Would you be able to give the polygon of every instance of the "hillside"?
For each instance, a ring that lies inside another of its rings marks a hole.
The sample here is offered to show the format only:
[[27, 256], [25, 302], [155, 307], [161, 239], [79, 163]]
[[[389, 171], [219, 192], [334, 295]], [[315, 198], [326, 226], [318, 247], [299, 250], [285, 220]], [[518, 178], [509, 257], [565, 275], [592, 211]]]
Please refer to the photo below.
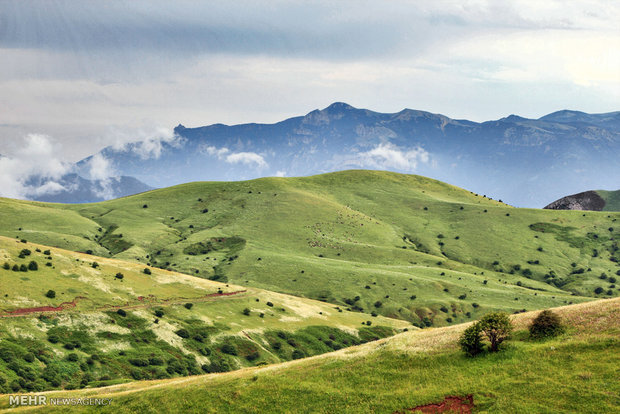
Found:
[[615, 224], [620, 215], [613, 213], [517, 209], [479, 195], [428, 178], [377, 171], [349, 171], [302, 178], [268, 178], [242, 182], [212, 182], [192, 183], [95, 204], [63, 205], [0, 199], [0, 234], [52, 246], [164, 268], [204, 278], [325, 301], [348, 309], [406, 320], [418, 326], [436, 326], [473, 320], [493, 308], [513, 312], [558, 306], [599, 297], [617, 296], [616, 275], [619, 271], [617, 239], [620, 227]]
[[209, 180], [235, 181], [267, 176], [302, 176], [355, 168], [386, 170], [424, 175], [503, 200], [515, 206], [540, 208], [552, 200], [585, 188], [615, 188], [620, 171], [616, 154], [620, 153], [620, 112], [594, 114], [572, 111], [559, 111], [534, 120], [514, 115], [484, 122], [473, 122], [419, 110], [407, 109], [394, 113], [385, 113], [354, 107], [342, 102], [335, 102], [327, 107], [271, 124], [254, 123], [235, 125], [216, 124], [191, 128], [180, 125], [175, 128], [176, 140], [161, 143], [161, 151], [156, 158], [144, 157], [141, 141], [121, 148], [109, 147], [77, 164], [76, 171], [86, 177], [94, 158], [104, 159], [120, 174], [135, 177], [151, 186], [161, 188], [186, 182]]
[[620, 211], [620, 190], [612, 191], [596, 190], [598, 191], [588, 191], [564, 197], [555, 201], [544, 207], [545, 209], [566, 210], [580, 210], [603, 211]]
[[[541, 341], [529, 340], [526, 328], [537, 312], [530, 312], [512, 317], [516, 330], [502, 352], [470, 358], [464, 356], [457, 348], [456, 340], [466, 325], [409, 332], [371, 343], [311, 358], [265, 367], [251, 368], [236, 372], [157, 381], [139, 382], [98, 389], [48, 393], [47, 398], [113, 398], [110, 406], [98, 407], [97, 412], [184, 412], [191, 411], [229, 413], [304, 412], [322, 413], [403, 412], [422, 405], [443, 403], [450, 395], [455, 400], [463, 399], [468, 410], [473, 402], [474, 412], [499, 412], [610, 413], [620, 411], [620, 386], [617, 380], [617, 368], [620, 364], [619, 320], [620, 300], [615, 299], [555, 308], [568, 330], [556, 339]], [[8, 396], [0, 397], [0, 408], [8, 408]], [[47, 411], [61, 411], [50, 406]]]
[[337, 306], [248, 287], [220, 283], [133, 263], [98, 257], [0, 237], [0, 393], [105, 385], [139, 379], [167, 378], [209, 372], [229, 371], [243, 367], [278, 362], [326, 352], [388, 336], [411, 326], [407, 322], [378, 317], [369, 322], [369, 315], [342, 310]]

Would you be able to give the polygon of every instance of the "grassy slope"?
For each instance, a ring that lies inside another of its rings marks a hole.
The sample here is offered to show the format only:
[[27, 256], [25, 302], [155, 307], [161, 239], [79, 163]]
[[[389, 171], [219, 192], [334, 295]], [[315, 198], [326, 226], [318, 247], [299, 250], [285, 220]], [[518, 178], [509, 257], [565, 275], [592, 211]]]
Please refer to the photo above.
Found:
[[602, 211], [613, 211], [617, 212], [620, 211], [620, 190], [612, 191], [599, 190], [595, 191], [605, 200], [605, 206]]
[[[352, 412], [391, 412], [428, 403], [443, 401], [444, 396], [473, 394], [477, 412], [595, 413], [620, 411], [620, 387], [617, 376], [620, 363], [620, 298], [563, 307], [556, 310], [568, 327], [566, 333], [555, 339], [544, 341], [530, 341], [525, 329], [537, 312], [515, 315], [512, 319], [517, 327], [512, 340], [506, 343], [506, 349], [498, 354], [467, 358], [456, 348], [456, 340], [466, 325], [462, 325], [403, 333], [383, 340], [315, 357], [262, 368], [251, 368], [236, 372], [160, 381], [139, 382], [93, 390], [49, 393], [49, 397], [84, 397], [113, 398], [111, 407], [100, 407], [97, 412], [246, 412]], [[0, 407], [8, 407], [8, 396], [0, 397]]]
[[[127, 378], [136, 368], [126, 363], [132, 358], [157, 356], [165, 360], [191, 354], [199, 367], [212, 361], [201, 351], [208, 347], [211, 355], [225, 358], [231, 368], [289, 360], [294, 349], [283, 341], [274, 339], [276, 331], [284, 331], [295, 337], [303, 332], [329, 337], [330, 333], [345, 339], [336, 329], [357, 337], [357, 329], [374, 330], [361, 325], [370, 317], [363, 314], [337, 310], [335, 306], [307, 299], [302, 299], [254, 288], [224, 284], [151, 267], [151, 275], [144, 274], [144, 265], [51, 248], [48, 257], [45, 246], [0, 237], [0, 263], [27, 264], [34, 259], [39, 265], [39, 270], [24, 272], [0, 268], [0, 375], [0, 389], [18, 378], [17, 371], [11, 368], [10, 361], [19, 360], [24, 369], [42, 373], [51, 362], [61, 364], [65, 374], [75, 367], [62, 361], [70, 353], [77, 353], [81, 364], [95, 353], [108, 362], [91, 364], [89, 368], [76, 371], [74, 377], [79, 380], [85, 378], [91, 385], [107, 375], [110, 379]], [[47, 306], [56, 307], [77, 298], [76, 306], [57, 313], [48, 312], [45, 318], [40, 318], [41, 311], [18, 317], [10, 317], [10, 312], [20, 309]], [[303, 355], [310, 355], [334, 349], [307, 336], [308, 340], [297, 339]], [[410, 325], [406, 322], [379, 317], [373, 319], [374, 324], [401, 329]], [[183, 339], [174, 333], [182, 328], [208, 336], [203, 340]], [[237, 357], [223, 355], [218, 351], [225, 342], [234, 344], [240, 349]], [[26, 364], [22, 359], [25, 350], [44, 357]], [[152, 372], [140, 371], [133, 377], [165, 375], [160, 368]], [[81, 349], [66, 350], [62, 345], [75, 340], [81, 342]], [[53, 381], [44, 382], [32, 381], [34, 389], [47, 389]], [[61, 341], [53, 344], [48, 341], [50, 332], [58, 332]], [[259, 356], [250, 362], [243, 357], [255, 350]], [[12, 360], [4, 358], [11, 346], [16, 345]], [[21, 260], [18, 256], [22, 249], [29, 249], [32, 253]], [[165, 313], [156, 324], [154, 312], [158, 308]], [[127, 310], [127, 317], [120, 317], [114, 312], [119, 308]], [[62, 386], [74, 385], [66, 375], [61, 381]], [[275, 340], [283, 344], [279, 351], [271, 348]], [[241, 292], [230, 296], [217, 296], [218, 292]], [[56, 298], [49, 298], [45, 295], [48, 290], [55, 290]], [[185, 303], [193, 303], [192, 309], [186, 309]], [[115, 277], [120, 271], [124, 276], [122, 280]], [[97, 269], [91, 266], [94, 260], [98, 263]], [[242, 313], [247, 307], [249, 315]]]
[[[222, 183], [192, 183], [91, 205], [58, 205], [1, 199], [0, 234], [82, 251], [92, 250], [94, 254], [147, 263], [204, 277], [316, 299], [414, 322], [438, 325], [467, 321], [493, 308], [508, 311], [538, 309], [586, 300], [598, 286], [618, 296], [618, 285], [597, 279], [602, 272], [611, 277], [619, 266], [608, 259], [616, 254], [619, 225], [611, 233], [607, 230], [620, 214], [524, 209], [516, 209], [440, 182], [417, 176], [375, 171], [349, 171], [304, 178], [268, 178], [244, 182]], [[196, 256], [185, 253], [208, 242], [216, 249]], [[234, 246], [216, 240], [240, 237], [247, 243]], [[535, 231], [528, 226], [540, 222], [552, 224]], [[344, 299], [361, 298], [348, 306]]]

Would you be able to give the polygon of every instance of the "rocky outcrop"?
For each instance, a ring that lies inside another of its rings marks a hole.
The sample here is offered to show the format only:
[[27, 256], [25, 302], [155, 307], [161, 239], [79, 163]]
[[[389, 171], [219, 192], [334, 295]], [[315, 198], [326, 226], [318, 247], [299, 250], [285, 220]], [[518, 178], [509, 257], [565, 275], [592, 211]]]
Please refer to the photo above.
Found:
[[584, 192], [567, 196], [557, 200], [544, 207], [544, 209], [567, 210], [582, 210], [601, 211], [605, 206], [605, 200], [595, 191], [586, 191]]

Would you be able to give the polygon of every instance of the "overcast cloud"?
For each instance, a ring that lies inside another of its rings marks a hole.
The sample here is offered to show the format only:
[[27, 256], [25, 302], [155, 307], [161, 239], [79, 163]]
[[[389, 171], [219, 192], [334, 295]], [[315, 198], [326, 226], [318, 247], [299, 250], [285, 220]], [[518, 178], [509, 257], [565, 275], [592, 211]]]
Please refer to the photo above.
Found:
[[[273, 122], [339, 101], [383, 112], [396, 112], [406, 107], [481, 121], [516, 114], [532, 118], [564, 108], [595, 112], [617, 111], [620, 100], [620, 3], [605, 1], [383, 1], [211, 1], [207, 2], [148, 0], [102, 1], [0, 0], [0, 154], [16, 155], [29, 133], [52, 135], [63, 149], [58, 157], [73, 162], [107, 145], [117, 144], [118, 131], [126, 131], [125, 141], [141, 140], [146, 157], [157, 156], [159, 140], [148, 140], [139, 130], [171, 130], [175, 125], [198, 126], [212, 123]], [[266, 160], [248, 154], [233, 156], [229, 162], [247, 162], [260, 167]]]

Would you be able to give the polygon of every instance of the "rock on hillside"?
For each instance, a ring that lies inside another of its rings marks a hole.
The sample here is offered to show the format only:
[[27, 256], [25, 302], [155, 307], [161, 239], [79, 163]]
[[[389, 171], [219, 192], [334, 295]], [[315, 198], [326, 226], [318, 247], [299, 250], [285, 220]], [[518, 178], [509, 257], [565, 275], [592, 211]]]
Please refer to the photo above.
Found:
[[584, 210], [601, 211], [605, 206], [605, 200], [595, 191], [586, 191], [576, 194], [567, 196], [557, 200], [544, 207], [544, 209], [567, 210]]

